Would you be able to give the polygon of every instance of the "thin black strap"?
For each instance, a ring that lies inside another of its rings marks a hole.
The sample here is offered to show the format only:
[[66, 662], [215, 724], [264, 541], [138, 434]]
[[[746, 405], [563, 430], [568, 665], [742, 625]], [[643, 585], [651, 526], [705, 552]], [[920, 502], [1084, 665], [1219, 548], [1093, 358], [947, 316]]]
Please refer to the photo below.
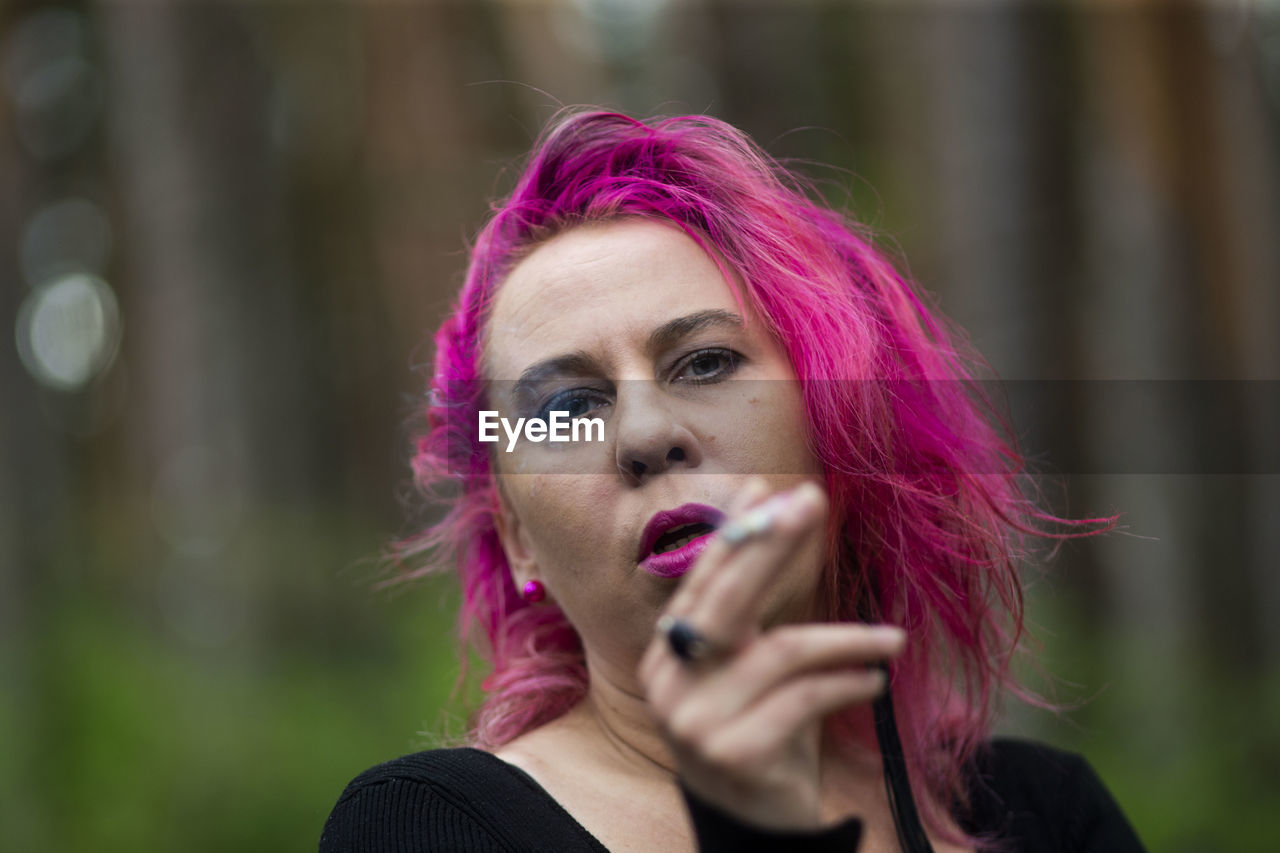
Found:
[[886, 789], [902, 853], [933, 853], [933, 849], [921, 823], [908, 778], [907, 768], [894, 713], [889, 682], [889, 665], [883, 662], [877, 665], [885, 673], [886, 683], [885, 691], [873, 702], [874, 725], [883, 765]]

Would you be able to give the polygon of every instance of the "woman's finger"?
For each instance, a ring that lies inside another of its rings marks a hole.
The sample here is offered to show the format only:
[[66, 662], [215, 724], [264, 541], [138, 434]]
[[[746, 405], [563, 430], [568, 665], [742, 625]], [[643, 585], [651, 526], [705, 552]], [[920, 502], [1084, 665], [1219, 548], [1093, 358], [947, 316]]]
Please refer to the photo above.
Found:
[[[684, 620], [725, 652], [732, 653], [758, 630], [751, 605], [755, 603], [784, 557], [793, 555], [798, 541], [796, 534], [804, 531], [803, 518], [794, 518], [797, 507], [802, 515], [815, 502], [825, 510], [825, 497], [817, 487], [807, 484], [800, 501], [795, 501], [793, 492], [774, 494], [767, 499], [767, 505], [757, 502], [753, 511], [767, 510], [773, 520], [757, 541], [734, 546], [716, 540], [706, 549], [695, 568], [668, 605], [664, 614]], [[650, 691], [664, 661], [670, 658], [668, 638], [658, 630], [641, 660], [639, 675]], [[743, 561], [754, 568], [740, 581], [744, 572], [735, 565]], [[717, 593], [715, 589], [726, 590], [732, 600], [724, 602], [724, 592]]]
[[693, 596], [679, 591], [666, 612], [688, 621], [713, 641], [731, 645], [740, 644], [758, 629], [760, 616], [759, 606], [771, 581], [794, 567], [789, 564], [797, 559], [805, 536], [813, 532], [826, 514], [826, 497], [818, 486], [808, 482], [794, 490], [771, 498], [750, 512], [761, 512], [767, 520], [763, 531], [734, 546], [719, 540], [709, 545], [702, 558], [710, 560], [705, 567], [701, 561], [696, 571], [709, 575]]
[[734, 659], [722, 666], [713, 668], [699, 681], [696, 690], [684, 703], [686, 713], [715, 715], [717, 723], [747, 708], [763, 696], [788, 681], [802, 675], [824, 670], [847, 670], [891, 659], [899, 654], [905, 646], [906, 633], [896, 626], [830, 623], [784, 626], [758, 636]]
[[797, 678], [823, 671], [852, 671], [868, 664], [890, 659], [900, 653], [905, 643], [905, 633], [893, 626], [873, 626], [850, 624], [812, 624], [782, 627], [763, 634], [743, 649], [739, 655], [723, 666], [710, 668], [705, 674], [690, 670], [679, 662], [672, 662], [665, 670], [657, 671], [645, 683], [650, 704], [667, 724], [685, 731], [712, 730], [722, 726], [774, 690]]
[[[711, 541], [692, 570], [682, 581], [676, 594], [668, 605], [668, 612], [679, 613], [690, 602], [700, 597], [706, 585], [734, 550], [717, 535]], [[739, 518], [772, 496], [767, 483], [762, 477], [750, 478], [726, 508], [726, 524]]]
[[798, 733], [830, 714], [849, 707], [871, 701], [884, 690], [886, 682], [884, 671], [877, 669], [815, 673], [797, 678], [773, 690], [748, 709], [720, 726], [701, 734], [696, 744], [688, 744], [698, 751], [700, 761], [725, 771], [746, 771], [771, 764], [794, 743]]
[[762, 501], [771, 494], [767, 481], [761, 476], [752, 476], [737, 493], [726, 508], [726, 516], [733, 517], [744, 512]]
[[[772, 494], [729, 517], [726, 523], [712, 540], [670, 601], [666, 612], [679, 615], [689, 612], [695, 603], [703, 600], [708, 586], [725, 572], [728, 563], [740, 558], [744, 552], [749, 554], [763, 543], [777, 541], [780, 533], [785, 534], [780, 523], [795, 502], [797, 493], [803, 491], [810, 500], [814, 491], [821, 493], [820, 488], [807, 483], [795, 489]], [[756, 533], [742, 542], [730, 542], [726, 534], [736, 525], [740, 526], [745, 523], [751, 524]]]

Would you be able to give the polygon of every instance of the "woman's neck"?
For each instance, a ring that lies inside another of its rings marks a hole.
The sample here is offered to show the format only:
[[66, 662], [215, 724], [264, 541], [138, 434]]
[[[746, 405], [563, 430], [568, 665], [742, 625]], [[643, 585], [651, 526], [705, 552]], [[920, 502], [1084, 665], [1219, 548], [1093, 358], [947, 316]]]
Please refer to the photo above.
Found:
[[592, 671], [587, 696], [569, 714], [571, 723], [580, 727], [584, 735], [599, 739], [621, 766], [639, 773], [673, 779], [676, 774], [676, 761], [661, 733], [645, 698], [632, 678], [626, 681], [610, 678], [607, 672]]

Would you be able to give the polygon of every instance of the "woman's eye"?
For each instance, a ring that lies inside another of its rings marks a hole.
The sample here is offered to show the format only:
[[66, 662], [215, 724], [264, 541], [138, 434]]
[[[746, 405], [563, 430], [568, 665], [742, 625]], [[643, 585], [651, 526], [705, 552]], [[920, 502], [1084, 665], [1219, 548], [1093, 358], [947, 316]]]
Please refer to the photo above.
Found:
[[588, 389], [574, 389], [557, 393], [541, 406], [537, 416], [544, 420], [550, 420], [551, 412], [567, 412], [570, 419], [582, 417], [609, 404], [608, 398], [602, 393]]
[[685, 358], [677, 368], [675, 378], [695, 383], [716, 381], [725, 378], [735, 371], [737, 364], [737, 354], [730, 350], [715, 349], [696, 352]]

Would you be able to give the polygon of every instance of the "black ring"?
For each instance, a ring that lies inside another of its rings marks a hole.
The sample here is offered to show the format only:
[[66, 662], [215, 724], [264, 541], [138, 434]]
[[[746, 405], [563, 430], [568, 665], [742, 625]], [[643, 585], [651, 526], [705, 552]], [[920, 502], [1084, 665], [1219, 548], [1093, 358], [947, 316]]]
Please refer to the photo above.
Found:
[[695, 663], [707, 657], [711, 649], [711, 645], [704, 635], [685, 620], [665, 615], [658, 622], [657, 628], [665, 634], [669, 646], [673, 654], [685, 663]]

